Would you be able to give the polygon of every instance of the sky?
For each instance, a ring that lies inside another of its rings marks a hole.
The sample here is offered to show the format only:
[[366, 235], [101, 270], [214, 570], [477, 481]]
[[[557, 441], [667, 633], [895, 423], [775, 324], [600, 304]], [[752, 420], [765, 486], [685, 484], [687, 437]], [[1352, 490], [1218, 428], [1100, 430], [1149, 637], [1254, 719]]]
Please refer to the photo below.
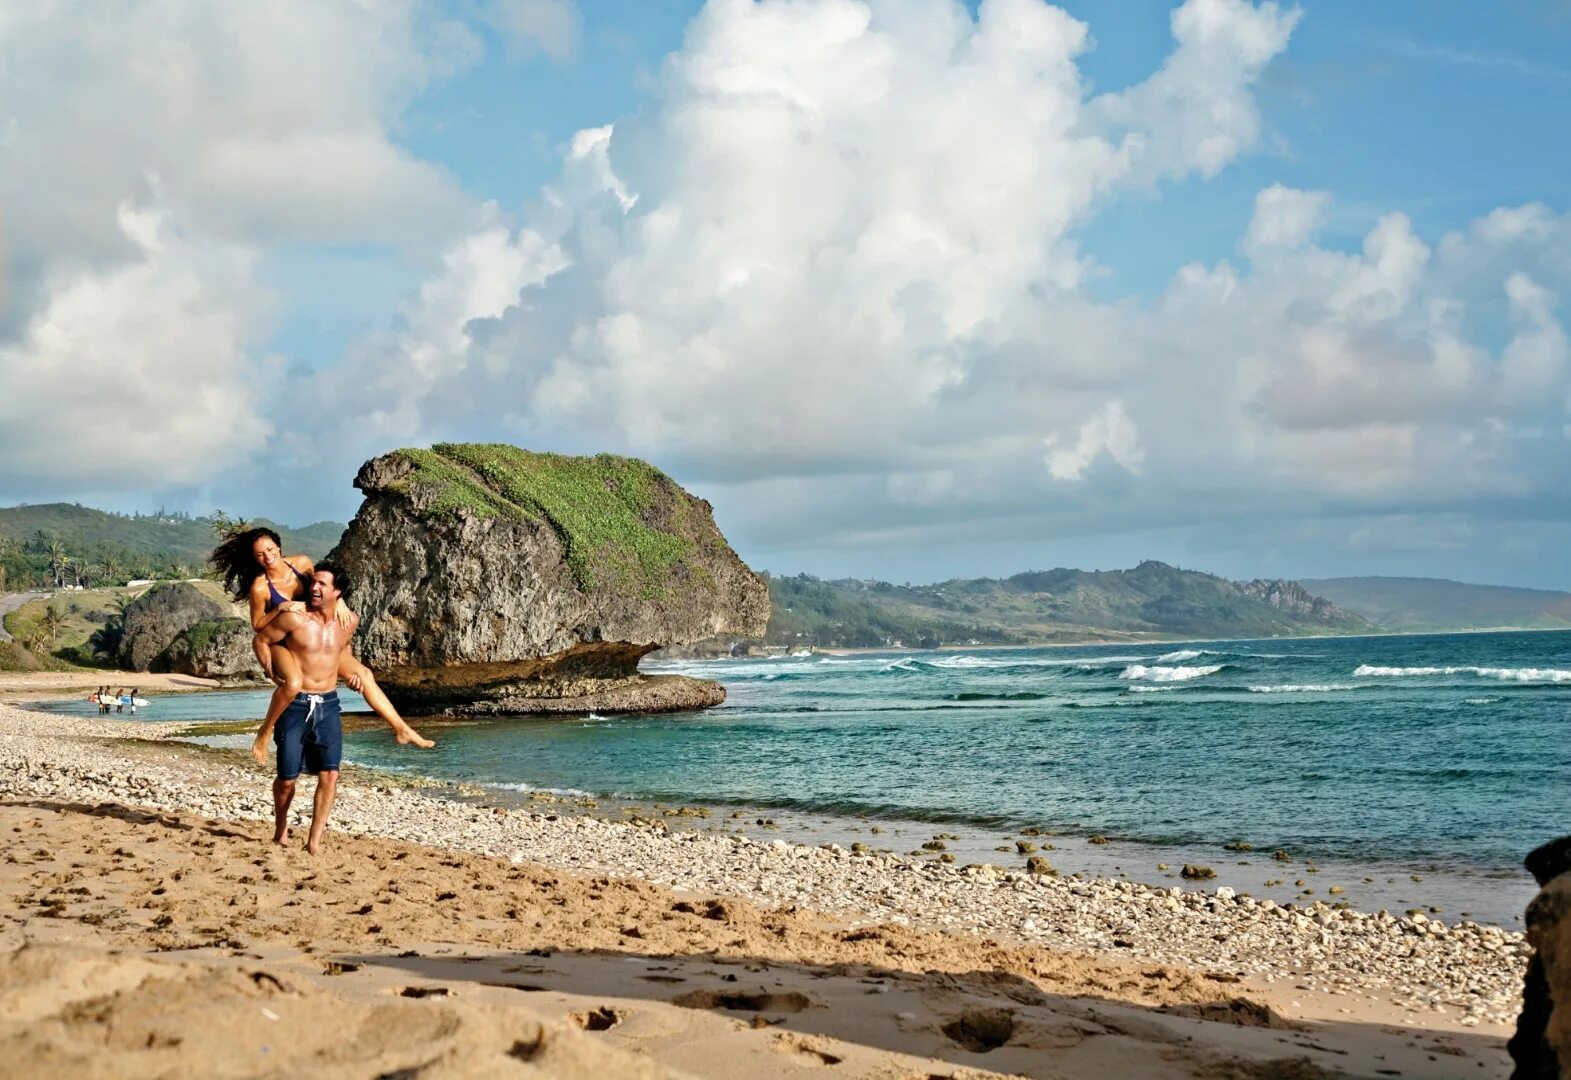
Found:
[[639, 455], [706, 499], [736, 550], [756, 569], [919, 582], [1059, 566], [1113, 568], [1152, 558], [1239, 578], [1400, 574], [1571, 590], [1571, 345], [1571, 2], [1092, 0], [645, 0], [281, 0], [267, 4], [0, 2], [0, 503], [71, 501], [117, 510], [223, 510], [298, 524], [355, 513], [354, 471], [377, 453], [440, 441], [499, 441], [543, 451]]

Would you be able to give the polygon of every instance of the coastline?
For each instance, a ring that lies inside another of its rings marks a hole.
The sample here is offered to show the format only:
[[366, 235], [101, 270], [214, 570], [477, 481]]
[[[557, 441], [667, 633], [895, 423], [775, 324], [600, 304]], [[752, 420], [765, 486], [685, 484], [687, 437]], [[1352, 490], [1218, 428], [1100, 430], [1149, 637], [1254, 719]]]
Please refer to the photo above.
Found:
[[[664, 821], [619, 822], [439, 797], [349, 774], [336, 818], [333, 845], [419, 844], [451, 852], [457, 878], [474, 866], [542, 864], [553, 874], [598, 874], [641, 897], [644, 921], [616, 928], [612, 944], [634, 949], [689, 896], [733, 906], [740, 920], [793, 920], [776, 944], [816, 926], [820, 951], [791, 958], [808, 998], [855, 985], [837, 1028], [817, 1009], [776, 1015], [769, 1010], [699, 1010], [705, 1024], [720, 1019], [745, 1043], [752, 1015], [770, 1020], [754, 1041], [761, 1076], [781, 1071], [803, 1052], [779, 1050], [779, 1038], [830, 1039], [828, 1053], [850, 1063], [881, 1043], [881, 1068], [899, 1048], [926, 1049], [925, 1060], [1010, 1071], [1061, 1070], [1086, 1044], [1082, 1038], [1052, 1054], [1013, 1056], [1024, 1035], [983, 1056], [943, 1034], [942, 1012], [961, 997], [996, 993], [1001, 970], [1032, 999], [1062, 994], [1064, 1001], [1021, 1005], [1017, 997], [984, 1007], [1044, 1016], [1043, 1025], [1085, 1023], [1085, 1009], [1136, 1009], [1151, 1039], [1124, 1048], [1127, 1075], [1141, 1075], [1140, 1054], [1159, 1055], [1188, 1038], [1183, 1075], [1278, 1075], [1264, 1064], [1304, 1056], [1304, 1068], [1367, 1071], [1420, 1049], [1407, 1075], [1505, 1075], [1502, 1039], [1515, 1012], [1525, 945], [1508, 932], [1315, 908], [1296, 911], [1207, 890], [1156, 889], [1108, 879], [1076, 881], [669, 828]], [[125, 821], [72, 808], [107, 803], [155, 808], [159, 813], [243, 823], [226, 827], [224, 859], [267, 862], [269, 874], [314, 875], [304, 854], [268, 851], [258, 819], [267, 816], [266, 774], [242, 757], [158, 742], [165, 724], [61, 717], [0, 705], [0, 777], [8, 813], [30, 803], [86, 867], [103, 863], [83, 846], [91, 830]], [[884, 943], [878, 965], [889, 965], [891, 940], [918, 966], [953, 948], [946, 985], [917, 987], [918, 1008], [887, 1010], [868, 973], [839, 971], [865, 961], [869, 942]], [[462, 901], [441, 925], [445, 947], [471, 951], [488, 943], [494, 916], [465, 915]], [[616, 986], [650, 1024], [699, 1023], [692, 1010], [648, 999], [651, 984]], [[686, 965], [713, 959], [716, 942], [682, 939], [659, 963], [679, 958], [685, 982], [703, 981]], [[376, 965], [426, 929], [380, 918]], [[56, 919], [22, 916], [20, 934], [68, 925], [74, 900], [60, 887]], [[1187, 1004], [1255, 1017], [1250, 1026], [1193, 1019], [1172, 1011]], [[223, 891], [190, 899], [195, 924], [222, 923]], [[550, 904], [528, 889], [512, 898], [521, 925]], [[362, 950], [367, 933], [346, 908], [327, 923], [350, 922]], [[731, 926], [725, 919], [698, 919], [693, 925], [707, 933]], [[250, 904], [251, 886], [230, 885], [228, 897]], [[551, 993], [564, 1009], [583, 1004], [578, 995]], [[882, 1035], [852, 1030], [860, 1023], [891, 1026]], [[563, 986], [579, 986], [588, 974], [563, 972]], [[247, 923], [216, 934], [247, 937]], [[706, 1063], [662, 1058], [680, 1069]], [[995, 978], [975, 982], [979, 963]], [[1170, 974], [1146, 977], [1154, 963]], [[635, 1025], [617, 1023], [631, 1041]], [[582, 964], [606, 966], [585, 953]]]

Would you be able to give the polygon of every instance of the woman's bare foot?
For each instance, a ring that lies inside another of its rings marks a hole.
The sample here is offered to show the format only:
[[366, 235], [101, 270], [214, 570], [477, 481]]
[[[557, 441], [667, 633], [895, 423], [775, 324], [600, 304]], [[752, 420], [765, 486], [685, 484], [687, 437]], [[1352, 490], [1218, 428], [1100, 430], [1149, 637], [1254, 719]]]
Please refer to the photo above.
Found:
[[320, 854], [321, 850], [321, 842], [319, 838], [309, 838], [305, 846], [308, 853], [314, 856]]
[[395, 737], [398, 745], [413, 745], [420, 748], [431, 748], [435, 745], [434, 741], [420, 736], [412, 727], [406, 727], [395, 732]]
[[265, 736], [258, 735], [253, 744], [251, 751], [251, 755], [259, 765], [265, 765], [267, 761], [267, 740]]

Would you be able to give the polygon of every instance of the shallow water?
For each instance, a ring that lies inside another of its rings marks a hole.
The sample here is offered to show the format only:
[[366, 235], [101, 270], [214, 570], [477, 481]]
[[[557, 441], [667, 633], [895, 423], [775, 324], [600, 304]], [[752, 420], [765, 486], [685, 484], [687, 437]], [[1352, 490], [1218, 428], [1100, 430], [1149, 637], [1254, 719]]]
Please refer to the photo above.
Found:
[[[863, 815], [962, 832], [983, 851], [1003, 833], [1031, 825], [1083, 843], [1090, 834], [1155, 846], [1149, 864], [1164, 850], [1223, 854], [1221, 844], [1236, 840], [1333, 865], [1474, 874], [1522, 889], [1520, 859], [1534, 846], [1571, 829], [1571, 632], [1209, 642], [1156, 645], [961, 651], [650, 664], [645, 669], [717, 678], [729, 688], [726, 706], [701, 715], [497, 720], [440, 726], [438, 749], [417, 755], [397, 748], [383, 728], [355, 733], [350, 755], [366, 765], [522, 791], [548, 789], [644, 800], [728, 804], [779, 811], [778, 820], [842, 836]], [[266, 694], [254, 692], [161, 697], [139, 715], [147, 720], [259, 716]], [[363, 707], [357, 695], [345, 694], [345, 708]]]

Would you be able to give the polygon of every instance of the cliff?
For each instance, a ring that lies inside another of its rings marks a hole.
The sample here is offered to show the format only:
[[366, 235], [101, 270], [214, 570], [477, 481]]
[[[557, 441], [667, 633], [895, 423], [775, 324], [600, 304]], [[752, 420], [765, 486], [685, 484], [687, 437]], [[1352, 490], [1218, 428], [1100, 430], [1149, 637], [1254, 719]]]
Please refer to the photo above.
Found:
[[769, 613], [767, 587], [737, 557], [714, 524], [711, 507], [642, 461], [614, 456], [574, 457], [535, 453], [504, 445], [441, 444], [432, 448], [394, 451], [365, 463], [354, 481], [366, 499], [331, 557], [343, 563], [354, 583], [350, 603], [363, 617], [355, 648], [397, 704], [410, 712], [499, 713], [672, 710], [717, 704], [725, 693], [713, 682], [638, 676], [637, 660], [660, 646], [729, 634], [762, 635]]

